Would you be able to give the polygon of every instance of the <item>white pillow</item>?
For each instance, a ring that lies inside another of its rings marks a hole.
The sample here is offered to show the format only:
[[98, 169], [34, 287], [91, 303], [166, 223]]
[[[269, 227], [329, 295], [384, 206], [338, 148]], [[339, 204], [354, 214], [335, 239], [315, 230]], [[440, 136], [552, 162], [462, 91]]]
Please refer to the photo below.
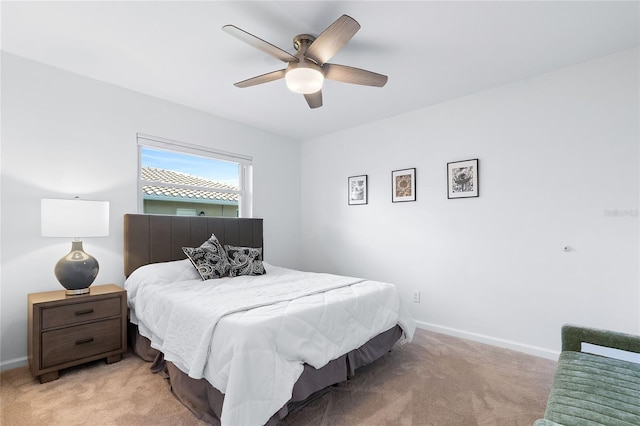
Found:
[[197, 279], [202, 279], [188, 258], [183, 260], [155, 263], [142, 266], [136, 269], [129, 277], [126, 281], [137, 282], [149, 279], [160, 281], [173, 281], [173, 282]]

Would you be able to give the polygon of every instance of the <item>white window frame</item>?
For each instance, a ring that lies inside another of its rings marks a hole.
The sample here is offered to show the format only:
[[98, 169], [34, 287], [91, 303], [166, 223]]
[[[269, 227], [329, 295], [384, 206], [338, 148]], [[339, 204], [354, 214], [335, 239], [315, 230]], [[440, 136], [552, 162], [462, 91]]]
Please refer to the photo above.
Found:
[[[248, 218], [252, 217], [252, 157], [240, 154], [232, 153], [201, 146], [154, 136], [137, 133], [138, 157], [138, 168], [137, 172], [138, 178], [138, 213], [144, 212], [143, 199], [143, 193], [142, 189], [144, 185], [150, 185], [157, 184], [160, 182], [143, 180], [141, 175], [142, 165], [142, 148], [145, 147], [196, 155], [198, 156], [237, 163], [239, 166], [239, 180], [238, 184], [239, 190], [216, 189], [217, 192], [221, 192], [237, 194], [239, 201], [238, 211], [239, 217], [243, 217]], [[209, 190], [211, 188], [204, 188], [196, 186], [172, 184], [161, 183], [161, 185], [184, 189]]]

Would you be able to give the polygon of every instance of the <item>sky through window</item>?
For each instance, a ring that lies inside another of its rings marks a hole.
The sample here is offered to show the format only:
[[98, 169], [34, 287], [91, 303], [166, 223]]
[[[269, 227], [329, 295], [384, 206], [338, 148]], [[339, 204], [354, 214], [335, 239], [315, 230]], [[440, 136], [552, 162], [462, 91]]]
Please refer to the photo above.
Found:
[[237, 163], [230, 162], [216, 159], [177, 152], [168, 151], [146, 147], [141, 147], [141, 163], [142, 167], [151, 167], [180, 172], [231, 185], [237, 188], [239, 185], [239, 168]]

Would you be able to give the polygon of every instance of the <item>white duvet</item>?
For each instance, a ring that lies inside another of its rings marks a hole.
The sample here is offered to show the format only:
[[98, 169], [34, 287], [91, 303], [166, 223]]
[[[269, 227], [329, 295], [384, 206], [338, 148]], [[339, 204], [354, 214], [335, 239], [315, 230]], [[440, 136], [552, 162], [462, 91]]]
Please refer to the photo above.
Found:
[[193, 378], [204, 378], [225, 395], [221, 418], [222, 425], [262, 425], [291, 398], [293, 386], [303, 370], [303, 363], [319, 368], [341, 355], [359, 347], [376, 335], [399, 324], [404, 332], [404, 339], [411, 340], [416, 325], [401, 304], [396, 288], [391, 284], [329, 274], [309, 273], [264, 264], [268, 273], [261, 276], [244, 276], [203, 281], [188, 260], [143, 266], [136, 271], [125, 281], [132, 321], [138, 325], [141, 334], [150, 339], [153, 347], [163, 352], [166, 359]]

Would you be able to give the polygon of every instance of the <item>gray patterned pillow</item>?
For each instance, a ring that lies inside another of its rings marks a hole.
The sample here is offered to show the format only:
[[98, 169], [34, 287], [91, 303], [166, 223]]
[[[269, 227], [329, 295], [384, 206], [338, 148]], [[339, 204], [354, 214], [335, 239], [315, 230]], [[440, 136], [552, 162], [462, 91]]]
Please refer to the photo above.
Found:
[[226, 276], [229, 271], [231, 266], [227, 258], [227, 254], [215, 235], [213, 233], [210, 238], [197, 248], [183, 247], [182, 249], [197, 270], [203, 280], [219, 278]]
[[261, 275], [266, 273], [262, 260], [262, 248], [237, 247], [235, 246], [225, 245], [225, 249], [227, 253], [228, 259], [231, 265], [229, 276], [232, 277], [243, 275]]

